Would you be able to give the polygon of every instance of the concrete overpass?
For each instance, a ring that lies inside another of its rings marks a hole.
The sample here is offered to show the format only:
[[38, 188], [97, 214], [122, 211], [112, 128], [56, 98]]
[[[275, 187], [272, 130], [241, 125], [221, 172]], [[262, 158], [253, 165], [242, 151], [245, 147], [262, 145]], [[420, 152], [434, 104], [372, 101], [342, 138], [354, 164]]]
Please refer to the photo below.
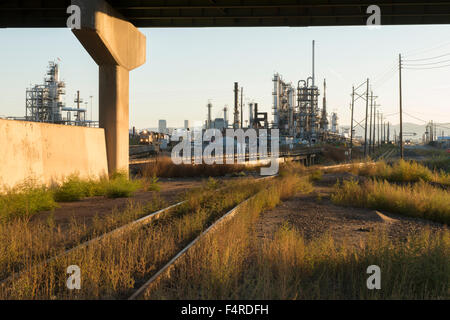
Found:
[[10, 0], [0, 2], [0, 28], [39, 28], [43, 27], [64, 28], [69, 15], [66, 9], [73, 4], [81, 7], [81, 29], [72, 31], [99, 66], [99, 113], [100, 127], [105, 129], [108, 170], [111, 172], [122, 169], [128, 170], [129, 80], [129, 72], [146, 62], [146, 38], [136, 27], [233, 27], [256, 26], [322, 26], [365, 25], [369, 16], [366, 12], [368, 5], [377, 4], [381, 9], [381, 24], [386, 25], [409, 24], [450, 24], [450, 1], [441, 1], [385, 0], [381, 1], [359, 0], [310, 0], [306, 1], [294, 0], [71, 0]]

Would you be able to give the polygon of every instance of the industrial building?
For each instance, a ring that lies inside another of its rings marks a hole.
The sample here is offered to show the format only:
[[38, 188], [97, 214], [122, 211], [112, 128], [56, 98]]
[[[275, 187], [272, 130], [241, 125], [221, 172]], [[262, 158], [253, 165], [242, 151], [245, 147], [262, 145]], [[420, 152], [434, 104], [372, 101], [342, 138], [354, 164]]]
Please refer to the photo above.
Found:
[[[26, 111], [24, 120], [28, 121], [52, 123], [58, 124], [95, 127], [99, 124], [86, 118], [87, 109], [79, 106], [84, 102], [80, 97], [80, 92], [77, 90], [77, 95], [74, 101], [76, 107], [67, 107], [63, 101], [66, 86], [65, 82], [60, 80], [60, 65], [56, 62], [50, 61], [48, 67], [46, 76], [44, 79], [44, 84], [36, 85], [26, 89]], [[17, 120], [23, 120], [19, 118]]]
[[314, 63], [315, 47], [314, 40], [312, 46], [312, 75], [304, 79], [298, 80], [296, 85], [283, 79], [282, 75], [275, 73], [272, 79], [273, 83], [273, 102], [272, 109], [273, 120], [270, 124], [267, 112], [259, 112], [257, 102], [248, 103], [248, 125], [243, 124], [244, 105], [243, 100], [243, 89], [238, 82], [234, 82], [234, 103], [233, 124], [228, 124], [228, 107], [223, 108], [225, 117], [213, 120], [211, 117], [213, 105], [209, 101], [207, 105], [207, 119], [205, 123], [205, 129], [214, 128], [221, 129], [230, 128], [279, 129], [280, 139], [280, 144], [300, 144], [311, 145], [323, 141], [344, 139], [339, 133], [337, 112], [333, 112], [330, 118], [327, 111], [326, 80], [323, 80], [323, 89], [322, 108], [319, 108], [319, 99], [320, 91], [315, 82], [315, 67]]

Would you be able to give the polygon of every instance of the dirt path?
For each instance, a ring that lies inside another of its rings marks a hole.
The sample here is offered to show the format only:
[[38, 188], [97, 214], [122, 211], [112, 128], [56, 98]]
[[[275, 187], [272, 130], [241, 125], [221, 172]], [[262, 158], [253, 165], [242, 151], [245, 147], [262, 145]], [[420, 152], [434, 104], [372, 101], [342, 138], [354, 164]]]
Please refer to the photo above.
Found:
[[130, 201], [141, 204], [148, 203], [158, 195], [169, 205], [177, 202], [187, 190], [200, 186], [202, 183], [202, 179], [191, 179], [169, 180], [160, 181], [161, 192], [152, 191], [148, 192], [139, 191], [129, 198], [123, 198], [111, 199], [104, 197], [95, 197], [84, 199], [80, 201], [64, 203], [59, 203], [59, 207], [52, 211], [41, 212], [33, 217], [33, 220], [45, 220], [49, 214], [53, 213], [55, 223], [59, 225], [64, 225], [74, 218], [78, 221], [89, 223], [95, 215], [99, 217], [111, 214], [115, 210], [123, 210]]
[[332, 188], [337, 178], [343, 176], [342, 174], [326, 174], [320, 182], [316, 184], [314, 192], [308, 195], [298, 195], [284, 202], [272, 210], [262, 213], [256, 227], [257, 236], [261, 238], [272, 237], [275, 232], [286, 222], [297, 229], [308, 240], [317, 238], [329, 231], [337, 243], [345, 242], [350, 245], [358, 247], [365, 242], [370, 234], [377, 230], [386, 230], [389, 237], [396, 240], [404, 240], [408, 234], [417, 232], [426, 228], [436, 230], [446, 228], [443, 225], [428, 221], [367, 209], [334, 206], [330, 199]]
[[[178, 178], [176, 179], [160, 179], [159, 183], [160, 187], [160, 192], [151, 191], [147, 192], [139, 191], [129, 198], [123, 198], [111, 199], [104, 197], [95, 197], [84, 199], [80, 201], [65, 203], [59, 203], [60, 207], [51, 211], [41, 212], [32, 217], [32, 221], [45, 221], [50, 214], [53, 214], [54, 222], [58, 225], [62, 226], [67, 225], [73, 218], [77, 221], [85, 223], [89, 225], [95, 216], [102, 217], [109, 215], [115, 210], [119, 211], [124, 210], [130, 201], [135, 203], [144, 205], [150, 202], [157, 196], [164, 200], [167, 206], [181, 201], [185, 192], [191, 189], [199, 187], [207, 180], [203, 178]], [[237, 179], [241, 179], [241, 177], [224, 177], [215, 179], [221, 181]]]

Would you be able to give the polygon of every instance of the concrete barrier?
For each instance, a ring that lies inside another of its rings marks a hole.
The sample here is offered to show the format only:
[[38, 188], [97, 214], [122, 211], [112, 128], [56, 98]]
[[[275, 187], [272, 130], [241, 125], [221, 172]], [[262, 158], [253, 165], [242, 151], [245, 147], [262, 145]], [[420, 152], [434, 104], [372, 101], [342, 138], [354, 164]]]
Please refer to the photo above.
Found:
[[105, 138], [104, 129], [71, 126], [32, 122], [8, 120], [0, 120], [0, 190], [6, 186], [11, 188], [29, 177], [47, 185], [53, 182], [59, 182], [71, 174], [78, 174], [82, 177], [98, 177], [108, 173]]

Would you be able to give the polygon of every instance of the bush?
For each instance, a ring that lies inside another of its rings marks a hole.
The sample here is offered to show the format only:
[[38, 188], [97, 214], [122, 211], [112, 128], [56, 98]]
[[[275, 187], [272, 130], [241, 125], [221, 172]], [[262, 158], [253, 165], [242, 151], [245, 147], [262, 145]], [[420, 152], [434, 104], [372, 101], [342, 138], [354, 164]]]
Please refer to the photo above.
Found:
[[129, 197], [141, 187], [140, 181], [128, 179], [122, 175], [117, 175], [109, 181], [109, 182], [106, 186], [106, 196], [109, 198], [118, 198]]
[[106, 196], [110, 198], [129, 197], [136, 191], [143, 186], [148, 190], [159, 190], [158, 182], [156, 177], [154, 177], [148, 182], [142, 185], [140, 182], [128, 180], [127, 173], [121, 172], [116, 172], [111, 175], [110, 179], [102, 178], [98, 180], [88, 179], [89, 180], [84, 180], [75, 175], [69, 176], [63, 184], [54, 190], [54, 196], [56, 201], [61, 202], [67, 202], [78, 201], [84, 198], [95, 196]]
[[317, 170], [313, 171], [310, 175], [310, 180], [313, 181], [320, 181], [322, 179], [323, 173], [321, 170]]
[[49, 210], [56, 208], [58, 206], [55, 202], [51, 191], [43, 185], [42, 186], [36, 185], [35, 180], [27, 180], [14, 188], [7, 189], [5, 194], [0, 195], [0, 220], [8, 220], [13, 217], [22, 216], [28, 217], [37, 212]]
[[89, 195], [86, 194], [87, 190], [86, 183], [79, 178], [79, 177], [75, 175], [70, 175], [63, 183], [63, 184], [54, 191], [54, 197], [56, 201], [61, 202], [65, 202], [78, 201]]

